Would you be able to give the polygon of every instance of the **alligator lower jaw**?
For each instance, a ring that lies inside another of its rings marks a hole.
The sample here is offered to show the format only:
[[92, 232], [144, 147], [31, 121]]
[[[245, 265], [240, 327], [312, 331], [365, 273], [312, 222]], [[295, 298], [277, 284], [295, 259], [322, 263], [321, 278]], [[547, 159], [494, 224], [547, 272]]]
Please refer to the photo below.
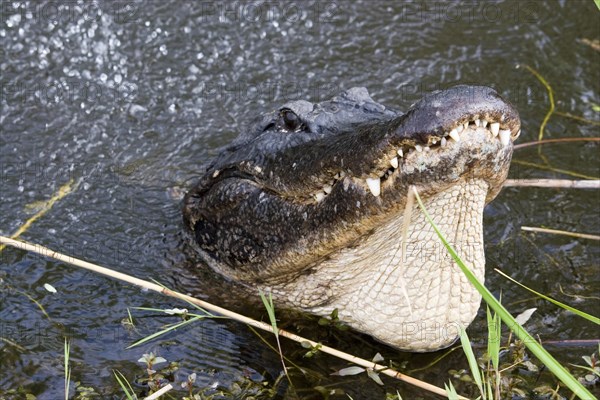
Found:
[[[402, 244], [403, 211], [389, 216], [388, 222], [376, 228], [373, 233], [357, 242], [354, 246], [342, 249], [308, 272], [285, 284], [275, 284], [262, 288], [271, 292], [283, 303], [325, 316], [337, 308], [340, 318], [352, 327], [396, 348], [409, 351], [434, 351], [452, 344], [456, 339], [460, 327], [466, 327], [476, 315], [481, 298], [452, 260], [419, 208], [414, 208], [411, 214], [406, 243]], [[428, 198], [424, 204], [437, 225], [479, 279], [483, 280], [485, 263], [483, 243], [482, 216], [489, 185], [482, 179], [464, 179], [455, 185]]]

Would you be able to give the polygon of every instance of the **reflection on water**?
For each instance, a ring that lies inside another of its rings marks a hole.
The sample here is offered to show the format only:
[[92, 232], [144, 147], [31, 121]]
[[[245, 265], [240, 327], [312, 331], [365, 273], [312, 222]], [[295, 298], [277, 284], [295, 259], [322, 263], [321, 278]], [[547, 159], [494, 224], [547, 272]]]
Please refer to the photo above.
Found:
[[[11, 234], [29, 217], [26, 205], [48, 198], [72, 177], [80, 185], [26, 232], [25, 239], [143, 278], [154, 278], [176, 289], [264, 318], [259, 302], [236, 297], [234, 290], [201, 266], [196, 266], [182, 236], [177, 194], [189, 186], [205, 162], [258, 115], [290, 99], [324, 100], [345, 88], [365, 85], [377, 101], [404, 110], [427, 92], [461, 82], [492, 85], [519, 107], [523, 123], [522, 141], [534, 140], [548, 105], [545, 90], [533, 76], [515, 64], [528, 64], [540, 71], [553, 86], [559, 110], [592, 119], [598, 117], [592, 106], [599, 103], [598, 52], [585, 42], [599, 37], [597, 13], [592, 2], [407, 3], [338, 1], [241, 3], [215, 2], [6, 2], [0, 4], [0, 78], [1, 232]], [[180, 303], [33, 255], [9, 249], [2, 252], [0, 320], [2, 343], [1, 390], [24, 388], [42, 400], [63, 397], [62, 358], [63, 336], [72, 337], [73, 380], [96, 388], [104, 396], [121, 392], [111, 374], [117, 368], [130, 377], [144, 372], [137, 360], [149, 350], [181, 365], [175, 378], [181, 383], [191, 372], [198, 372], [198, 383], [228, 385], [254, 370], [272, 384], [280, 372], [279, 358], [243, 325], [214, 319], [190, 326], [136, 349], [125, 350], [133, 341], [175, 320], [133, 310], [137, 330], [129, 330], [122, 322], [131, 307], [173, 308]], [[520, 225], [541, 226], [591, 233], [598, 233], [597, 193], [546, 189], [506, 189], [488, 208], [485, 215], [488, 265], [597, 315], [599, 306], [590, 296], [599, 296], [598, 247], [591, 242], [519, 232]], [[590, 325], [540, 302], [514, 303], [528, 297], [491, 272], [487, 281], [515, 314], [532, 306], [540, 307], [528, 326], [544, 340], [597, 338], [597, 331]], [[367, 378], [357, 377], [363, 388], [328, 374], [347, 365], [324, 356], [306, 360], [293, 344], [287, 350], [293, 361], [317, 372], [320, 378], [298, 378], [297, 391], [306, 398], [319, 397], [313, 386], [341, 387], [355, 398], [382, 398], [397, 387], [408, 398], [419, 392], [390, 381], [383, 389]], [[302, 332], [369, 359], [377, 352], [413, 368], [428, 364], [433, 355], [400, 354], [353, 332], [332, 335], [309, 319], [296, 319], [290, 329], [304, 327]], [[544, 146], [544, 154], [554, 168], [599, 176], [596, 144]], [[547, 127], [547, 137], [597, 136], [597, 127], [554, 116]], [[420, 377], [441, 386], [448, 378], [447, 369], [466, 367], [458, 355], [427, 370]], [[513, 164], [511, 177], [566, 177], [560, 173]], [[579, 357], [593, 352], [588, 348], [556, 349], [561, 360], [580, 363]], [[543, 164], [535, 149], [517, 151], [514, 159]], [[484, 330], [483, 318], [472, 325], [473, 337]], [[59, 290], [55, 295], [44, 290], [43, 283], [50, 283]], [[43, 306], [50, 318], [45, 317], [33, 299]]]

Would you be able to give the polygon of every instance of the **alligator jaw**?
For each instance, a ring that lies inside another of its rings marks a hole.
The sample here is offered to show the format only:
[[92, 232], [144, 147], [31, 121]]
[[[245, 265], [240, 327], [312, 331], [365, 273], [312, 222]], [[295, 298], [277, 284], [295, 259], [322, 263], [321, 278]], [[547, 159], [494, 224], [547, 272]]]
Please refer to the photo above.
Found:
[[[505, 125], [501, 127], [501, 123], [491, 119], [484, 119], [474, 118], [461, 123], [456, 123], [447, 131], [440, 136], [431, 134], [427, 139], [426, 144], [420, 144], [407, 140], [398, 145], [390, 147], [377, 166], [369, 175], [358, 177], [348, 177], [347, 171], [341, 170], [319, 189], [311, 194], [316, 203], [325, 200], [336, 184], [342, 184], [343, 178], [352, 179], [354, 184], [361, 186], [370, 192], [373, 196], [377, 197], [392, 189], [399, 179], [402, 185], [402, 179], [399, 175], [415, 169], [435, 168], [441, 162], [452, 163], [452, 161], [443, 161], [444, 158], [455, 157], [458, 149], [465, 144], [467, 152], [469, 147], [473, 147], [473, 143], [467, 143], [477, 136], [484, 137], [477, 145], [487, 152], [512, 153], [512, 143], [520, 134], [520, 126], [511, 126]], [[494, 168], [494, 174], [489, 174], [490, 187], [495, 194], [504, 180], [501, 176], [495, 176], [498, 168]], [[490, 157], [488, 154], [479, 154], [480, 158]], [[499, 164], [504, 163], [499, 160]]]

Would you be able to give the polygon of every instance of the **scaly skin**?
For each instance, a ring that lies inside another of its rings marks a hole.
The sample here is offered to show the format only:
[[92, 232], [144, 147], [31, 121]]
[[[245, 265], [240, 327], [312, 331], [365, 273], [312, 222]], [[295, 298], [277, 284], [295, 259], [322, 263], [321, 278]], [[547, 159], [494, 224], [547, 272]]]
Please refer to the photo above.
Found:
[[481, 299], [444, 252], [422, 215], [413, 209], [406, 246], [401, 245], [403, 217], [408, 187], [416, 186], [431, 214], [482, 280], [484, 273], [482, 214], [484, 205], [495, 197], [507, 175], [515, 139], [521, 130], [517, 111], [489, 87], [459, 86], [426, 96], [403, 115], [374, 102], [364, 88], [354, 88], [326, 102], [313, 105], [304, 101], [292, 102], [262, 117], [211, 163], [195, 187], [186, 195], [183, 206], [184, 224], [192, 232], [200, 254], [213, 269], [255, 292], [258, 288], [272, 292], [276, 302], [326, 316], [337, 307], [341, 319], [361, 331], [395, 347], [415, 351], [432, 351], [454, 343], [459, 326], [467, 326], [476, 314]]

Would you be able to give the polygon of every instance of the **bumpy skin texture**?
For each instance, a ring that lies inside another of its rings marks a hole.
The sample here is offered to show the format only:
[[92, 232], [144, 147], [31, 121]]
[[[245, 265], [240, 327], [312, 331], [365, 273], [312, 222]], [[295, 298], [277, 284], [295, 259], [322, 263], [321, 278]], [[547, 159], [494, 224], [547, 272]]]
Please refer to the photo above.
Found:
[[484, 205], [496, 196], [507, 174], [513, 147], [512, 141], [521, 130], [517, 111], [489, 87], [458, 86], [451, 89], [429, 94], [403, 115], [373, 101], [364, 88], [353, 88], [327, 102], [312, 104], [305, 101], [295, 101], [261, 117], [209, 165], [197, 184], [185, 197], [183, 206], [184, 224], [192, 232], [202, 258], [218, 272], [255, 290], [259, 288], [271, 291], [279, 303], [321, 314], [328, 314], [337, 307], [340, 317], [354, 327], [398, 348], [420, 351], [434, 350], [451, 344], [455, 339], [458, 326], [467, 326], [476, 313], [480, 299], [450, 260], [439, 251], [433, 256], [416, 256], [408, 251], [409, 246], [437, 242], [431, 230], [418, 212], [413, 212], [405, 246], [400, 244], [408, 188], [413, 184], [425, 200], [429, 210], [459, 248], [462, 244], [471, 250], [464, 255], [482, 279], [484, 264], [481, 219]]

